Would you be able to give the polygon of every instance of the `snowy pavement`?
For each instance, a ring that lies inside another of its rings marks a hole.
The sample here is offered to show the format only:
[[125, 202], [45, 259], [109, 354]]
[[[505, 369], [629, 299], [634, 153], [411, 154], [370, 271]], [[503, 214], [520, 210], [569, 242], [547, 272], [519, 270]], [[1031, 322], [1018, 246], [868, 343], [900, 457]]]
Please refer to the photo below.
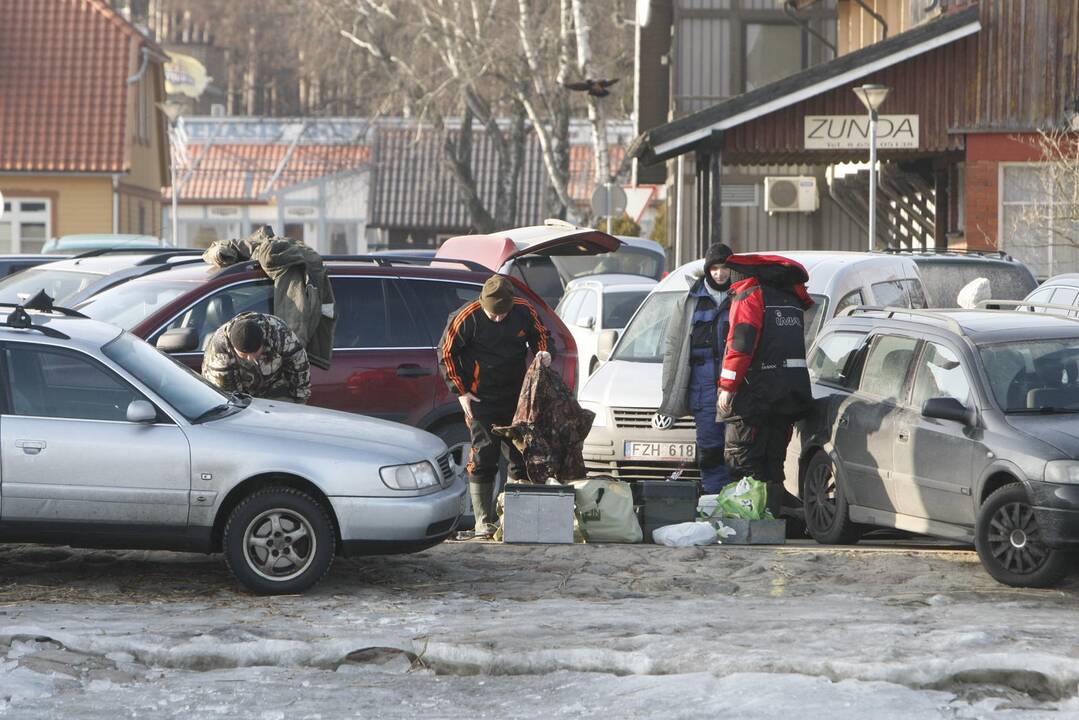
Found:
[[672, 549], [650, 546], [515, 546], [458, 542], [415, 555], [337, 561], [328, 579], [305, 597], [261, 598], [240, 593], [218, 557], [162, 553], [93, 551], [0, 545], [0, 717], [25, 718], [416, 718], [573, 718], [587, 716], [630, 718], [1050, 718], [1079, 717], [1079, 577], [1057, 591], [1001, 587], [985, 574], [972, 551], [925, 543], [826, 548], [810, 543], [771, 548], [723, 547]]

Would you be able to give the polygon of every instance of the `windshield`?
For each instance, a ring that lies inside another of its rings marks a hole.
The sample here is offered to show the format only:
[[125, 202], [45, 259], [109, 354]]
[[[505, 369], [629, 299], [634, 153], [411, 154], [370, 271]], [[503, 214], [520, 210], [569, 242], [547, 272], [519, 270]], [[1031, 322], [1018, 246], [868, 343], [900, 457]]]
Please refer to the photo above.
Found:
[[0, 303], [16, 304], [26, 302], [43, 289], [53, 300], [56, 305], [63, 306], [66, 299], [102, 278], [101, 274], [65, 271], [47, 268], [32, 268], [12, 275], [0, 282]]
[[600, 274], [626, 274], [644, 276], [659, 280], [663, 274], [665, 258], [662, 254], [641, 248], [624, 246], [614, 252], [595, 255], [573, 256], [552, 256], [552, 260], [566, 281], [585, 276]]
[[1026, 268], [1020, 264], [982, 263], [964, 261], [950, 262], [918, 262], [919, 271], [924, 287], [933, 307], [958, 308], [958, 295], [967, 284], [978, 278], [986, 278], [989, 283], [989, 297], [998, 300], [1023, 300], [1036, 286], [1036, 281]]
[[979, 346], [979, 353], [997, 404], [1007, 413], [1032, 413], [1079, 412], [1079, 338], [1047, 340], [1027, 340]]
[[97, 295], [79, 307], [79, 311], [93, 319], [114, 324], [126, 330], [130, 330], [155, 312], [192, 288], [192, 284], [179, 282], [167, 283], [158, 281], [146, 282], [134, 281], [111, 288]]
[[664, 292], [652, 294], [645, 300], [625, 331], [612, 359], [636, 362], [649, 362], [660, 363], [663, 359], [663, 346], [668, 324], [675, 313], [678, 302], [686, 294], [681, 292]]
[[619, 329], [623, 328], [648, 294], [649, 290], [640, 290], [636, 291], [620, 291], [606, 293], [603, 297], [603, 329]]
[[189, 420], [194, 420], [206, 415], [210, 411], [228, 402], [229, 397], [204, 380], [191, 370], [170, 358], [138, 338], [125, 332], [102, 348], [104, 354], [141, 382]]

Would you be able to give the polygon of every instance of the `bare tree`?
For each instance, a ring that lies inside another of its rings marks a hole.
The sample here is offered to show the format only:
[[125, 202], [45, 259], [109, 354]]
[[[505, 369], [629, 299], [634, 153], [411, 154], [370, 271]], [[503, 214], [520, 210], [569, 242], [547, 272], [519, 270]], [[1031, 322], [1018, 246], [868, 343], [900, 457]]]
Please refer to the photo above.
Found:
[[1079, 259], [1079, 134], [1065, 129], [1042, 130], [1034, 138], [1024, 140], [1037, 150], [1042, 162], [1034, 165], [1016, 167], [1007, 179], [1011, 197], [1005, 197], [1003, 231], [1008, 249], [1036, 265], [1046, 265], [1047, 272], [1057, 272], [1056, 267], [1073, 270]]

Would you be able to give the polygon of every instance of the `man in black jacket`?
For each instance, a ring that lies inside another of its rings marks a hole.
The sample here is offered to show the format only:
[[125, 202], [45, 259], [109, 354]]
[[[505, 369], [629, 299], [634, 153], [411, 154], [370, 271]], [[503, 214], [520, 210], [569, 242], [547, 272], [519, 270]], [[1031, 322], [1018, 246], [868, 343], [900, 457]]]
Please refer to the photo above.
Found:
[[527, 354], [530, 349], [546, 366], [550, 364], [549, 334], [532, 305], [523, 299], [514, 297], [512, 283], [506, 276], [494, 275], [486, 281], [479, 299], [462, 307], [450, 317], [439, 346], [439, 360], [442, 374], [451, 392], [458, 395], [471, 435], [472, 446], [468, 463], [470, 489], [476, 520], [476, 537], [490, 537], [497, 527], [493, 495], [501, 450], [504, 443], [510, 460], [509, 474], [512, 479], [528, 481], [523, 458], [510, 442], [492, 433], [492, 426], [511, 426], [527, 366]]

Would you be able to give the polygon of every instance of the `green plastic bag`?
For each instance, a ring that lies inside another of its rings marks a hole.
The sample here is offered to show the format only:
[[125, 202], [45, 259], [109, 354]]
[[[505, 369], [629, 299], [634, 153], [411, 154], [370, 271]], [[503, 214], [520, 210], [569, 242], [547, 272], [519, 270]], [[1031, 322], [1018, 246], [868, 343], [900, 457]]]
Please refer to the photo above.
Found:
[[751, 477], [746, 477], [735, 483], [729, 483], [719, 493], [716, 511], [713, 516], [736, 518], [747, 520], [759, 520], [771, 516], [766, 511], [767, 491], [767, 485]]

